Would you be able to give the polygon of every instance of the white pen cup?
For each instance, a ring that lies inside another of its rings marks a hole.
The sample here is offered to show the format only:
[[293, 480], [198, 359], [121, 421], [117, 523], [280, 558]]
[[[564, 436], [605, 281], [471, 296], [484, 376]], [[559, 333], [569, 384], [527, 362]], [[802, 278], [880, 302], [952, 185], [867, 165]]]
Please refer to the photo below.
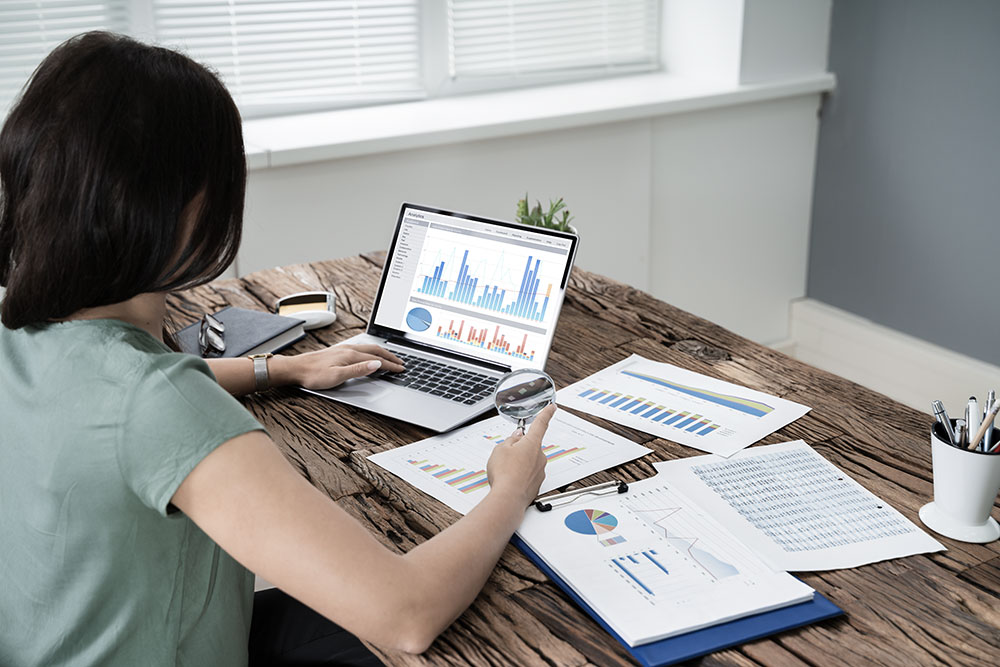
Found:
[[[935, 532], [958, 541], [974, 543], [988, 543], [1000, 538], [1000, 526], [990, 515], [1000, 488], [1000, 454], [990, 454], [951, 445], [941, 423], [935, 423], [931, 430], [931, 439], [934, 500], [920, 508], [919, 517], [926, 526]], [[993, 428], [993, 442], [1000, 442], [1000, 429]]]

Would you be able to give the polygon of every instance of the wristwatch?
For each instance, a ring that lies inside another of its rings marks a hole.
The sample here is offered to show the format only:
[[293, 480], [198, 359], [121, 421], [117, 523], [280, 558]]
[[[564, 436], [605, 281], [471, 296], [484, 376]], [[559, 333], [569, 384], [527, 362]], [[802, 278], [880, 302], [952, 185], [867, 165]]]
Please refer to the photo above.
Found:
[[267, 390], [270, 386], [270, 381], [268, 371], [267, 360], [274, 355], [270, 353], [254, 354], [247, 357], [253, 361], [254, 376], [255, 380], [255, 392], [259, 392]]

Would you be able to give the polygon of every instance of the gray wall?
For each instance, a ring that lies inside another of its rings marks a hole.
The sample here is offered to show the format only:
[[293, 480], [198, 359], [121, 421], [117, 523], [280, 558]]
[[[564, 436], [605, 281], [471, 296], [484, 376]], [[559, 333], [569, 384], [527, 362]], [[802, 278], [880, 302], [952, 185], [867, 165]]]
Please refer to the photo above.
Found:
[[838, 78], [838, 87], [826, 103], [821, 122], [814, 196], [807, 293], [811, 297], [945, 347], [995, 364], [1000, 363], [1000, 1], [990, 0], [834, 0], [829, 65]]

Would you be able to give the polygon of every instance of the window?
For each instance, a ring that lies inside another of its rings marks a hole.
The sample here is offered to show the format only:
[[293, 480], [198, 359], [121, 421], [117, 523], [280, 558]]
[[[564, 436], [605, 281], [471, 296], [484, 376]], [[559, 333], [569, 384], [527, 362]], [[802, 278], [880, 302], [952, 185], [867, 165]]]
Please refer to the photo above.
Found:
[[158, 42], [180, 48], [199, 61], [216, 67], [243, 112], [251, 115], [368, 104], [415, 98], [423, 95], [419, 66], [418, 0], [206, 0], [153, 0], [153, 28]]
[[65, 38], [88, 30], [107, 29], [179, 49], [217, 69], [246, 117], [372, 104], [434, 96], [613, 75], [657, 69], [659, 61], [659, 2], [652, 0], [108, 0], [4, 0], [0, 5], [0, 111], [5, 110], [42, 57]]
[[578, 0], [570, 3], [560, 0], [449, 0], [448, 17], [448, 76], [457, 83], [479, 81], [532, 83], [540, 79], [592, 78], [598, 76], [656, 69], [659, 61], [659, 35], [658, 2], [654, 0]]
[[4, 115], [11, 101], [18, 93], [38, 63], [57, 45], [73, 35], [97, 29], [124, 31], [128, 28], [128, 0], [110, 0], [102, 2], [81, 2], [77, 0], [4, 0], [0, 5], [0, 116]]

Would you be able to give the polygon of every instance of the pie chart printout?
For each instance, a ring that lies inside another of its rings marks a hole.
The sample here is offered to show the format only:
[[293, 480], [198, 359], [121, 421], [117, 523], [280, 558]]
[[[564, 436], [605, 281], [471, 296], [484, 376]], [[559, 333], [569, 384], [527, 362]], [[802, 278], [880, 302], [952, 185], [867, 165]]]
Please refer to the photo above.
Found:
[[577, 533], [585, 535], [601, 535], [614, 531], [618, 524], [617, 518], [611, 514], [597, 509], [583, 509], [569, 514], [564, 521], [566, 527]]
[[432, 325], [432, 317], [430, 312], [426, 308], [417, 307], [410, 310], [406, 316], [406, 323], [409, 328], [415, 331], [425, 331]]

